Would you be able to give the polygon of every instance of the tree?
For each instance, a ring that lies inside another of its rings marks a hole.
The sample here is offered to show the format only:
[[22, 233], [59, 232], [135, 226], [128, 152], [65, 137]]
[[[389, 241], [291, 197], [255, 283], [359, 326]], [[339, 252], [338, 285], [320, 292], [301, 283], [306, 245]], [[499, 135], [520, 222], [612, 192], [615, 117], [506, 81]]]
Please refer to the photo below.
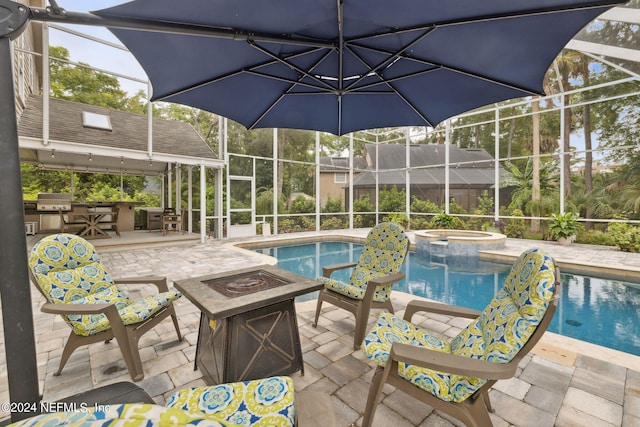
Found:
[[86, 104], [95, 105], [120, 110], [126, 110], [128, 98], [126, 92], [121, 89], [118, 81], [115, 77], [90, 69], [88, 64], [80, 62], [80, 66], [73, 66], [67, 63], [69, 59], [69, 52], [66, 48], [58, 46], [49, 46], [49, 54], [52, 59], [50, 71], [51, 79], [51, 95], [56, 98], [69, 100]]
[[554, 162], [541, 162], [540, 167], [540, 200], [536, 201], [532, 199], [533, 183], [533, 159], [529, 159], [523, 169], [508, 161], [505, 166], [506, 171], [503, 177], [501, 187], [513, 187], [511, 202], [509, 208], [512, 210], [519, 209], [529, 215], [536, 211], [541, 217], [552, 211], [556, 211], [558, 197], [555, 176], [556, 166]]

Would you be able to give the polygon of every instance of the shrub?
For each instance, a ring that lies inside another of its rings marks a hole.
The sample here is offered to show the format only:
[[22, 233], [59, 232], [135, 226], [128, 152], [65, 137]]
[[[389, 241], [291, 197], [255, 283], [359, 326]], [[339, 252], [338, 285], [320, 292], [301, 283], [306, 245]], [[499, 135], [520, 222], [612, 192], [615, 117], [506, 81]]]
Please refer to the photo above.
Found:
[[[517, 238], [523, 238], [527, 232], [528, 228], [524, 218], [511, 218], [507, 221], [507, 225], [504, 227], [504, 232], [508, 237]], [[518, 209], [514, 209], [511, 216], [522, 217], [524, 216], [522, 211]]]
[[434, 216], [431, 221], [431, 227], [436, 228], [451, 229], [455, 228], [456, 223], [456, 219], [454, 216], [450, 215], [443, 211]]
[[613, 242], [620, 250], [628, 252], [640, 252], [640, 228], [624, 223], [611, 223], [608, 228], [609, 234]]
[[298, 196], [292, 201], [290, 209], [290, 213], [311, 213], [315, 212], [315, 200], [307, 198], [303, 196]]
[[576, 242], [585, 244], [600, 245], [613, 246], [617, 246], [613, 239], [611, 235], [600, 230], [583, 230], [578, 232], [576, 239]]
[[331, 230], [342, 229], [346, 227], [345, 221], [339, 218], [334, 216], [335, 217], [330, 217], [322, 220], [321, 223], [321, 230]]

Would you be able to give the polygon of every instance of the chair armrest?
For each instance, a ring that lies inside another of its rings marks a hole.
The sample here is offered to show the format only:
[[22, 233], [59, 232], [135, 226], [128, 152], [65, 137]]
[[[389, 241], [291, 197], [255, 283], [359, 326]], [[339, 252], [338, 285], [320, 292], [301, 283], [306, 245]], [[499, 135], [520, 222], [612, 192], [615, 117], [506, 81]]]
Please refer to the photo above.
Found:
[[517, 363], [507, 363], [503, 364], [465, 357], [401, 343], [393, 343], [389, 358], [396, 362], [402, 362], [432, 370], [460, 375], [494, 380], [510, 378], [514, 376], [518, 365]]
[[376, 287], [391, 284], [399, 281], [404, 279], [405, 275], [402, 271], [398, 273], [392, 274], [374, 279], [369, 280], [367, 286], [371, 286]]
[[329, 278], [333, 272], [339, 270], [343, 269], [350, 268], [357, 266], [357, 263], [354, 262], [350, 263], [335, 264], [327, 266], [323, 266], [323, 277]]
[[412, 300], [407, 304], [404, 316], [404, 320], [411, 321], [412, 316], [417, 312], [425, 311], [432, 313], [474, 319], [481, 315], [480, 311], [463, 307], [440, 303], [420, 300]]
[[45, 313], [63, 315], [71, 315], [76, 314], [80, 315], [105, 313], [108, 307], [115, 305], [113, 304], [74, 304], [66, 303], [62, 304], [44, 303], [40, 310]]
[[156, 286], [160, 292], [167, 292], [168, 290], [167, 278], [158, 276], [148, 276], [146, 277], [118, 278], [113, 280], [115, 284], [152, 284]]

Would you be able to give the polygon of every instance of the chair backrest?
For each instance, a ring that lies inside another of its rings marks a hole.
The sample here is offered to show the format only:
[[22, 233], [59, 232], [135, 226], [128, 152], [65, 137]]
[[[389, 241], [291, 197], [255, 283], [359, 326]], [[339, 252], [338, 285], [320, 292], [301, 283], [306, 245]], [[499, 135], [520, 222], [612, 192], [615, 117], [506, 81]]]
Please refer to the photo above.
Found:
[[114, 282], [105, 269], [93, 245], [83, 238], [72, 234], [61, 233], [47, 236], [38, 242], [31, 251], [29, 257], [30, 273], [35, 283], [48, 302], [55, 303], [71, 303], [110, 288], [114, 286]]
[[[556, 267], [552, 258], [539, 249], [532, 249], [524, 252], [516, 261], [511, 268], [502, 289], [498, 291], [479, 317], [472, 322], [451, 341], [451, 353], [498, 363], [506, 363], [522, 358], [529, 347], [528, 342], [537, 329], [546, 314], [548, 315], [545, 322], [543, 332], [556, 309], [549, 310], [550, 305], [555, 303], [554, 298], [558, 280]], [[465, 377], [454, 377], [450, 383], [450, 389], [455, 390], [458, 400], [474, 392], [487, 381], [471, 381]]]
[[[370, 279], [400, 272], [409, 248], [409, 240], [404, 230], [400, 225], [389, 222], [384, 222], [377, 225], [371, 229], [365, 241], [363, 252], [359, 258], [358, 263], [351, 276], [350, 283], [355, 286], [363, 286]], [[366, 276], [367, 280], [363, 280]]]

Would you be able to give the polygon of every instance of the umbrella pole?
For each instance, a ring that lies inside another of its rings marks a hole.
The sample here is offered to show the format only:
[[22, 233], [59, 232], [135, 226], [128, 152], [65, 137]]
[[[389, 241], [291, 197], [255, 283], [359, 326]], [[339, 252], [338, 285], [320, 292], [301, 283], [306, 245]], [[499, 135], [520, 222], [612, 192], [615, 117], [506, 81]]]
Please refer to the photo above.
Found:
[[2, 32], [0, 27], [0, 201], [0, 293], [9, 393], [11, 405], [11, 418], [13, 422], [32, 416], [39, 411], [40, 398], [30, 288], [22, 197], [17, 124], [14, 94], [11, 49], [9, 35]]

